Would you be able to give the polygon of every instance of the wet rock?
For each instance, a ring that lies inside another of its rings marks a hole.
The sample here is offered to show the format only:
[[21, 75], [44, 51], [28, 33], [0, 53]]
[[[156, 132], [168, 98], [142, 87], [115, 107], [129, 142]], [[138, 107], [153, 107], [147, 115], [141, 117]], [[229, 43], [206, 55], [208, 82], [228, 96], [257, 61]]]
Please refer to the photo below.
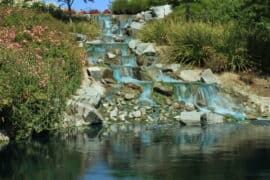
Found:
[[186, 103], [185, 106], [186, 111], [194, 111], [195, 109], [195, 108], [194, 104], [190, 103]]
[[172, 96], [173, 94], [173, 87], [171, 86], [165, 86], [159, 83], [157, 85], [156, 83], [153, 89], [155, 89], [153, 90], [163, 95], [168, 96]]
[[184, 70], [180, 72], [180, 76], [179, 77], [183, 80], [189, 82], [195, 82], [199, 81], [201, 77], [200, 76], [201, 71], [199, 70]]
[[132, 22], [130, 25], [131, 29], [140, 30], [143, 28], [144, 24], [145, 23], [137, 22]]
[[164, 5], [162, 6], [155, 6], [150, 8], [155, 16], [156, 17], [159, 19], [164, 18], [164, 17], [172, 12], [172, 6], [170, 5]]
[[127, 100], [131, 100], [135, 98], [137, 96], [133, 93], [127, 93], [126, 95], [125, 93], [124, 99]]
[[144, 64], [144, 57], [142, 56], [137, 56], [136, 62], [138, 65], [139, 66], [143, 66]]
[[139, 90], [138, 91], [142, 92], [142, 88], [143, 90], [142, 86], [132, 83], [124, 83], [125, 86], [131, 88], [135, 90]]
[[201, 112], [198, 112], [195, 111], [191, 112], [182, 112], [178, 118], [179, 120], [180, 118], [180, 122], [186, 125], [201, 125], [201, 116], [205, 113]]
[[201, 81], [209, 84], [214, 83], [220, 83], [219, 79], [214, 75], [211, 69], [206, 69], [208, 70], [204, 70], [201, 74]]

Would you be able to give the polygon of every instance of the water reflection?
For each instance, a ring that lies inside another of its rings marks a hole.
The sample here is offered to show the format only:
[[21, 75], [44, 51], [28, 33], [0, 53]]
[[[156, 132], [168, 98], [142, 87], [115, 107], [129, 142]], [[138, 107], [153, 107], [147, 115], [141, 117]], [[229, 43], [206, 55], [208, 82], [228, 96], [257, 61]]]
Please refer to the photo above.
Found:
[[269, 149], [270, 151], [270, 127], [268, 122], [263, 121], [259, 121], [252, 124], [245, 123], [237, 124], [214, 125], [202, 128], [198, 126], [188, 127], [181, 127], [177, 124], [155, 125], [123, 124], [77, 130], [72, 130], [48, 136], [47, 138], [40, 138], [28, 142], [12, 143], [5, 147], [0, 152], [0, 179], [250, 179], [268, 179], [270, 174], [270, 167], [268, 166], [270, 158]]

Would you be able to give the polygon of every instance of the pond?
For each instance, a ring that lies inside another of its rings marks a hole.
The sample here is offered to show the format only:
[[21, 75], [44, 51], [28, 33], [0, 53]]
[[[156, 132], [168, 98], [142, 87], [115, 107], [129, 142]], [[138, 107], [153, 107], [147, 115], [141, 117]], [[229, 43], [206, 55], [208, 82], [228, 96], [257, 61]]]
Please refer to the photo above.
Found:
[[251, 123], [244, 122], [233, 124], [211, 125], [204, 127], [197, 126], [183, 127], [177, 124], [154, 124], [150, 125], [134, 124], [116, 124], [104, 127], [94, 127], [82, 129], [71, 129], [63, 132], [37, 137], [25, 142], [13, 142], [1, 148], [0, 153], [0, 179], [25, 179], [29, 180], [46, 179], [58, 179], [115, 180], [113, 179], [142, 180], [146, 179], [155, 180], [160, 179], [164, 180], [171, 179], [201, 179], [205, 180], [214, 179], [270, 179], [270, 123], [267, 121], [255, 121]]

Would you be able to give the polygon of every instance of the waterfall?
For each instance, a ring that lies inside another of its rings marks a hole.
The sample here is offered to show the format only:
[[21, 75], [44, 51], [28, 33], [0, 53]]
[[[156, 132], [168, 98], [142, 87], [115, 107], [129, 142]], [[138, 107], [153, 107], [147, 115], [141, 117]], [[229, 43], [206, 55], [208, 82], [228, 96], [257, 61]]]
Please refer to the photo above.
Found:
[[232, 117], [236, 119], [243, 120], [245, 117], [241, 110], [241, 107], [235, 103], [227, 97], [223, 97], [225, 96], [220, 92], [218, 88], [215, 84], [193, 83], [175, 83], [174, 85], [176, 97], [177, 97], [179, 101], [183, 101], [187, 103], [191, 103], [193, 104], [202, 111], [206, 112], [213, 111], [216, 113]]

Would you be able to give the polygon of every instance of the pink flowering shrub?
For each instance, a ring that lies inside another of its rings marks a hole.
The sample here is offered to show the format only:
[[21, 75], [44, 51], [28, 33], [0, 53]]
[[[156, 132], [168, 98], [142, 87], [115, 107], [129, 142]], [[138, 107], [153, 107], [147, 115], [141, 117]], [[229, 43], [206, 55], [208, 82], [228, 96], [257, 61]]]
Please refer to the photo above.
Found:
[[35, 12], [30, 10], [20, 10], [2, 7], [0, 9], [0, 120], [1, 118], [0, 126], [8, 127], [10, 135], [17, 138], [22, 138], [29, 137], [33, 132], [37, 133], [46, 130], [56, 129], [62, 121], [62, 113], [65, 106], [66, 99], [79, 87], [81, 79], [81, 70], [86, 61], [86, 53], [83, 49], [78, 48], [74, 38], [70, 36], [67, 25], [61, 22], [56, 20], [49, 15]]

